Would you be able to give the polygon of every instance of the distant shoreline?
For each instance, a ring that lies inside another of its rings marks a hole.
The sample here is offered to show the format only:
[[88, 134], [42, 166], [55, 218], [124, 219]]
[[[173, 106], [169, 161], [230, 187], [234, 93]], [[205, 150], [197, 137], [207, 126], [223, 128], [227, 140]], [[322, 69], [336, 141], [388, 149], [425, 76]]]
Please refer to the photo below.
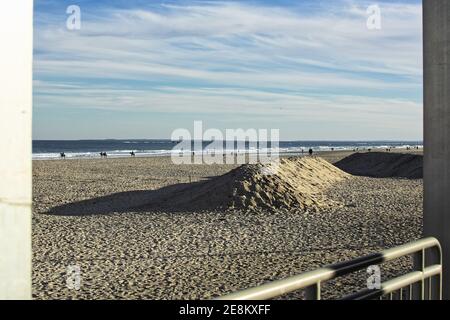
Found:
[[189, 155], [193, 151], [197, 154], [205, 153], [210, 154], [218, 153], [231, 154], [243, 154], [270, 153], [277, 152], [282, 155], [300, 155], [312, 148], [314, 152], [333, 151], [352, 151], [357, 149], [361, 151], [370, 149], [374, 150], [399, 149], [422, 147], [421, 141], [320, 141], [298, 141], [250, 142], [236, 141], [227, 143], [216, 141], [201, 141], [180, 144], [174, 141], [166, 140], [88, 140], [70, 141], [46, 140], [38, 141], [33, 141], [32, 156], [33, 160], [60, 159], [60, 153], [64, 153], [67, 159], [93, 159], [100, 158], [100, 153], [105, 151], [110, 158], [123, 158], [130, 157], [132, 152], [137, 157], [153, 157], [170, 156], [183, 153]]
[[[88, 160], [100, 160], [104, 161], [110, 159], [130, 159], [132, 155], [125, 154], [120, 155], [108, 155], [108, 158], [104, 159], [101, 158], [100, 155], [81, 157], [66, 157], [64, 160], [59, 157], [47, 157], [32, 158], [33, 161], [51, 161]], [[342, 153], [349, 154], [355, 152], [369, 152], [367, 148], [356, 151], [352, 149], [326, 150], [315, 151], [314, 154], [318, 155], [325, 154], [338, 154]], [[414, 148], [409, 150], [405, 147], [392, 148], [390, 152], [397, 152], [418, 153], [423, 154], [423, 146], [419, 146], [419, 150]], [[137, 153], [135, 157], [138, 158], [171, 158], [171, 155], [167, 153], [165, 154], [141, 154]], [[304, 156], [308, 155], [307, 151], [306, 149], [304, 153], [299, 151], [293, 152], [288, 151], [279, 153], [280, 157], [299, 156]], [[386, 152], [386, 148], [371, 148], [371, 152]], [[256, 153], [250, 153], [250, 155], [256, 155]], [[197, 154], [196, 156], [201, 156], [201, 154]]]

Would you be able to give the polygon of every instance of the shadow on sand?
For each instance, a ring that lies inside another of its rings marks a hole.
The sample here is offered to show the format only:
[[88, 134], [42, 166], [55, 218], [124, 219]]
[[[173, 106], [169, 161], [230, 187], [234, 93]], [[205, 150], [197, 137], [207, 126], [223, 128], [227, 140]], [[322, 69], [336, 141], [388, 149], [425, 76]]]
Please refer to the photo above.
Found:
[[134, 212], [143, 212], [153, 210], [164, 209], [165, 211], [172, 212], [187, 211], [180, 208], [178, 209], [171, 205], [172, 200], [177, 197], [177, 194], [189, 194], [189, 189], [207, 183], [207, 180], [198, 182], [178, 184], [168, 186], [155, 190], [140, 190], [116, 193], [104, 196], [65, 204], [53, 207], [45, 213], [50, 215], [69, 216], [104, 215], [115, 213]]

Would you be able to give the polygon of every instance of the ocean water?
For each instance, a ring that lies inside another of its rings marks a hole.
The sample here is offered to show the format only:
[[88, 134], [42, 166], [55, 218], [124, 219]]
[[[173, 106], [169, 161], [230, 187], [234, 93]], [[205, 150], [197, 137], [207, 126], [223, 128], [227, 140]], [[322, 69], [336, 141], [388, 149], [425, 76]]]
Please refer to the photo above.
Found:
[[[65, 153], [67, 158], [100, 158], [99, 152], [107, 152], [108, 156], [113, 157], [129, 157], [131, 151], [135, 152], [136, 156], [158, 156], [171, 155], [178, 142], [168, 140], [144, 139], [139, 140], [33, 140], [33, 159], [59, 159], [61, 151]], [[301, 153], [302, 149], [306, 152], [311, 148], [316, 151], [347, 150], [351, 150], [358, 148], [361, 150], [370, 148], [374, 149], [381, 148], [402, 148], [407, 147], [422, 146], [422, 141], [280, 141], [278, 148], [272, 147], [270, 144], [266, 146], [257, 146], [247, 143], [243, 146], [238, 147], [236, 143], [233, 148], [227, 148], [224, 143], [224, 153], [237, 152], [244, 152], [253, 153], [259, 150], [268, 150], [277, 151], [281, 154], [292, 154]], [[210, 146], [211, 142], [205, 141], [192, 146], [191, 150], [195, 150], [196, 154], [204, 152], [213, 152], [213, 148]]]

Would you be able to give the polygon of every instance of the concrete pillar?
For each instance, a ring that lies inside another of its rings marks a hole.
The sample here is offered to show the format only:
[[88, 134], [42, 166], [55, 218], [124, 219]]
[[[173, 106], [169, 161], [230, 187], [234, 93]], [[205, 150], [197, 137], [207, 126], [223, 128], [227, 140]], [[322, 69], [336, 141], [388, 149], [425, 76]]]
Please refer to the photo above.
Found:
[[450, 0], [423, 0], [424, 68], [424, 145], [425, 149], [424, 158], [424, 236], [433, 236], [439, 239], [443, 248], [443, 262], [444, 266], [443, 283], [444, 287], [443, 298], [450, 299], [450, 159], [450, 38]]
[[15, 0], [13, 1], [0, 1], [0, 37], [1, 41], [0, 60], [0, 204], [0, 300], [7, 299], [31, 299], [31, 159], [32, 71], [33, 0]]

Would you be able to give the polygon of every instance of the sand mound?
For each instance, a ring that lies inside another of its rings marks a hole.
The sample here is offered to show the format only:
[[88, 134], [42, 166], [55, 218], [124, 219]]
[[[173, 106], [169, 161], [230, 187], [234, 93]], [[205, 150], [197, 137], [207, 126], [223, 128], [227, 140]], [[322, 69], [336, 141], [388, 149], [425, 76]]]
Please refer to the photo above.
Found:
[[375, 177], [381, 178], [392, 177], [399, 177], [413, 179], [418, 179], [423, 178], [423, 156], [411, 154], [389, 153], [376, 152], [374, 153], [355, 153], [335, 163], [335, 166], [352, 175]]
[[254, 210], [260, 209], [274, 211], [281, 209], [298, 209], [312, 211], [317, 211], [317, 209], [336, 205], [336, 203], [325, 197], [322, 192], [335, 182], [348, 178], [347, 174], [321, 158], [314, 157], [281, 159], [278, 164], [260, 164], [244, 165], [237, 168], [224, 175], [192, 185], [178, 191], [164, 201], [166, 205], [179, 208], [208, 209], [216, 208]]

